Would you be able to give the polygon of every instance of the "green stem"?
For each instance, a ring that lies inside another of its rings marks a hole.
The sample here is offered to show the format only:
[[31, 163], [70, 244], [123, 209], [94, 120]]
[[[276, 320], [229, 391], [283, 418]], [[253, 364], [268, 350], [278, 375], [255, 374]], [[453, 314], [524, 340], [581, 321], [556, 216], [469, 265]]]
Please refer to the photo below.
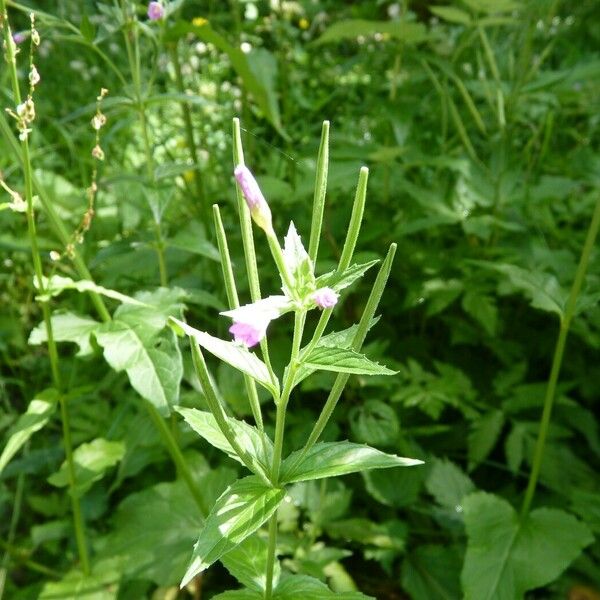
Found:
[[[222, 271], [229, 308], [234, 309], [239, 307], [239, 300], [227, 241], [218, 205], [213, 205], [213, 213], [218, 246], [221, 260]], [[264, 427], [262, 415], [255, 382], [250, 376], [244, 373], [244, 378], [245, 386], [254, 419], [258, 429], [262, 431]]]
[[193, 479], [184, 457], [163, 417], [159, 413], [155, 407], [150, 403], [144, 400], [144, 404], [153, 423], [158, 431], [172, 459], [176, 466], [178, 473], [182, 478], [188, 487], [197, 505], [202, 516], [207, 516], [209, 508], [205, 499], [198, 489]]
[[[62, 429], [69, 480], [70, 495], [78, 552], [83, 572], [88, 575], [90, 568], [84, 526], [79, 500], [75, 492], [75, 471], [69, 419], [60, 374], [58, 353], [53, 334], [50, 310], [46, 301], [41, 304], [46, 331], [53, 383], [60, 396]], [[37, 237], [33, 204], [33, 187], [31, 162], [28, 137], [21, 142], [21, 162], [24, 178], [26, 202], [26, 215], [29, 241], [31, 249], [34, 274], [38, 289], [43, 296], [45, 289], [42, 264]], [[19, 86], [14, 48], [6, 8], [5, 0], [0, 0], [0, 14], [2, 15], [6, 56], [9, 68], [15, 104], [20, 105], [22, 100]]]
[[[136, 105], [139, 113], [148, 183], [155, 189], [155, 166], [148, 128], [145, 103], [142, 90], [141, 73], [141, 66], [138, 27], [137, 21], [133, 18], [130, 25], [125, 2], [122, 6], [123, 17], [125, 21], [124, 34], [125, 45], [130, 69], [132, 75]], [[165, 246], [162, 234], [161, 221], [159, 209], [151, 211], [154, 221], [155, 245], [159, 269], [160, 285], [164, 287], [168, 286], [168, 276], [164, 253]], [[133, 46], [130, 38], [130, 33], [133, 40]]]
[[560, 324], [559, 332], [554, 352], [551, 370], [546, 390], [543, 409], [538, 436], [536, 442], [531, 470], [521, 510], [521, 518], [525, 518], [529, 512], [534, 497], [543, 459], [546, 439], [550, 424], [553, 406], [567, 338], [572, 320], [574, 316], [578, 297], [585, 278], [591, 254], [600, 226], [600, 196], [596, 203], [580, 258], [575, 277]]
[[[298, 359], [306, 316], [306, 311], [296, 311], [291, 355], [286, 377], [280, 397], [276, 403], [276, 421], [274, 447], [273, 459], [271, 473], [271, 484], [277, 487], [281, 464], [283, 447], [286, 412], [287, 406], [294, 383], [298, 366]], [[269, 522], [269, 537], [266, 572], [265, 600], [270, 600], [272, 593], [272, 583], [274, 567], [276, 556], [277, 528], [277, 511]]]
[[15, 495], [10, 522], [5, 549], [5, 553], [0, 566], [0, 600], [1, 600], [4, 594], [4, 590], [7, 570], [8, 568], [10, 551], [8, 547], [13, 543], [17, 527], [21, 512], [25, 479], [25, 476], [22, 472], [17, 479]]
[[[186, 102], [182, 102], [181, 105], [184, 124], [187, 147], [194, 166], [194, 181], [198, 198], [202, 212], [208, 225], [208, 214], [204, 186], [204, 180], [199, 166], [198, 149], [195, 140], [190, 105]], [[175, 74], [175, 79], [177, 88], [180, 94], [185, 94], [185, 89], [182, 74], [177, 41], [170, 46], [170, 52]]]
[[269, 519], [268, 540], [266, 574], [266, 579], [264, 595], [264, 600], [270, 600], [272, 596], [274, 567], [276, 558], [277, 530], [278, 523], [277, 518], [277, 512]]

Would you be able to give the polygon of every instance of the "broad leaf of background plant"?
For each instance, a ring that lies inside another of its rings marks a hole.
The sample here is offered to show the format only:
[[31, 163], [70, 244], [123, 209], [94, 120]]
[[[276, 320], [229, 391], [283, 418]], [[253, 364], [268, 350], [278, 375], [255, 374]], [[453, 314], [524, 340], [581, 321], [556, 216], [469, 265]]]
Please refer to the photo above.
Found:
[[485, 460], [493, 449], [501, 433], [504, 423], [504, 416], [501, 410], [492, 410], [472, 423], [468, 438], [468, 453], [469, 463], [468, 467], [470, 471]]
[[68, 572], [62, 580], [56, 582], [52, 581], [45, 584], [37, 600], [115, 600], [119, 594], [120, 565], [116, 559], [109, 558], [96, 562], [92, 567], [92, 572], [86, 576], [78, 568]]
[[8, 440], [2, 451], [0, 458], [0, 474], [13, 457], [34, 433], [43, 428], [55, 411], [59, 396], [57, 390], [51, 388], [43, 391], [36, 395], [34, 399], [30, 402], [25, 413], [20, 416], [8, 433]]
[[195, 545], [191, 562], [181, 583], [182, 588], [197, 575], [261, 527], [277, 509], [285, 495], [285, 490], [265, 486], [255, 475], [237, 481], [227, 489], [217, 501], [206, 520], [203, 528]]
[[464, 499], [463, 504], [468, 543], [462, 575], [462, 582], [465, 600], [520, 600], [527, 591], [546, 585], [556, 578], [565, 570], [587, 545], [593, 542], [593, 537], [588, 527], [566, 512], [557, 509], [541, 508], [534, 510], [521, 522], [517, 513], [507, 501], [497, 496], [478, 491]]
[[[272, 463], [273, 444], [265, 433], [246, 423], [229, 417], [227, 421], [232, 430], [236, 440], [242, 449], [246, 451], [253, 461], [257, 470], [268, 476], [269, 470]], [[244, 464], [222, 433], [214, 417], [211, 413], [194, 409], [178, 407], [176, 409], [195, 432], [211, 444], [242, 464]]]
[[436, 545], [427, 545], [418, 547], [409, 553], [402, 564], [401, 579], [403, 588], [409, 593], [412, 600], [461, 600], [461, 592], [459, 575], [462, 561], [460, 555], [455, 549]]
[[104, 350], [104, 356], [109, 365], [118, 372], [125, 370], [132, 386], [142, 397], [152, 403], [162, 416], [168, 416], [173, 405], [177, 404], [179, 397], [179, 389], [183, 371], [181, 355], [174, 333], [170, 330], [166, 330], [157, 335], [148, 334], [142, 323], [136, 327], [117, 319], [103, 325], [95, 334], [97, 342]]
[[[119, 441], [111, 441], [101, 438], [97, 438], [91, 442], [83, 444], [74, 450], [73, 456], [75, 468], [75, 491], [76, 495], [82, 495], [97, 481], [103, 477], [106, 471], [118, 463], [125, 453], [125, 448], [123, 443]], [[48, 478], [48, 482], [58, 487], [65, 487], [69, 485], [69, 475], [66, 462], [64, 462], [59, 470]]]
[[[245, 539], [242, 543], [222, 557], [221, 561], [231, 574], [244, 586], [254, 591], [263, 592], [266, 586], [266, 569], [268, 550], [268, 543], [256, 533]], [[273, 581], [273, 585], [276, 586], [281, 573], [280, 561], [276, 561], [274, 565]]]
[[335, 592], [329, 589], [327, 585], [315, 578], [304, 575], [288, 575], [281, 578], [273, 596], [274, 600], [298, 600], [302, 598], [314, 600], [328, 600], [331, 598], [336, 598], [342, 600], [366, 600], [372, 598], [359, 592]]
[[[102, 540], [101, 556], [114, 556], [118, 558], [122, 572], [125, 576], [148, 579], [161, 586], [177, 585], [185, 572], [191, 549], [203, 524], [203, 519], [187, 486], [181, 479], [173, 482], [162, 483], [128, 496], [121, 502], [115, 514], [111, 533]], [[186, 456], [189, 464], [194, 466], [194, 481], [204, 493], [208, 506], [235, 480], [235, 471], [222, 467], [211, 471], [203, 458]]]
[[282, 464], [280, 478], [283, 483], [290, 483], [332, 477], [373, 469], [420, 465], [422, 461], [384, 453], [368, 446], [344, 441], [342, 442], [326, 442], [315, 444], [302, 458], [302, 451], [297, 451], [288, 456]]
[[430, 37], [426, 29], [422, 24], [399, 21], [372, 21], [360, 19], [351, 19], [336, 22], [331, 26], [316, 40], [315, 44], [322, 44], [328, 42], [335, 42], [347, 39], [354, 39], [360, 36], [371, 36], [377, 33], [382, 34], [386, 34], [406, 44], [415, 44], [426, 40]]
[[[77, 344], [78, 348], [77, 356], [85, 356], [91, 354], [93, 350], [90, 340], [90, 336], [101, 324], [101, 323], [89, 317], [70, 312], [63, 313], [54, 313], [51, 317], [53, 336], [54, 340], [58, 342], [71, 342]], [[28, 342], [33, 345], [38, 345], [47, 342], [47, 331], [44, 323], [42, 322], [35, 327], [31, 332]]]

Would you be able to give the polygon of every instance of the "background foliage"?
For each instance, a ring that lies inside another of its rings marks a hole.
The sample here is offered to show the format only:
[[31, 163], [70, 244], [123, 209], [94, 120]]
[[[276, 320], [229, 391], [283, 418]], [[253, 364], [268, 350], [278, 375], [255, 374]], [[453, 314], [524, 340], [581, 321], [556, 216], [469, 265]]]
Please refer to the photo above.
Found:
[[[366, 348], [370, 356], [399, 371], [398, 377], [353, 377], [324, 438], [347, 439], [426, 461], [426, 465], [295, 485], [279, 512], [283, 568], [327, 582], [335, 592], [361, 591], [377, 598], [597, 598], [600, 585], [600, 515], [598, 406], [600, 329], [600, 265], [594, 252], [571, 325], [533, 509], [525, 523], [517, 518], [529, 476], [554, 346], [599, 189], [600, 14], [595, 0], [465, 0], [443, 4], [426, 1], [170, 2], [165, 20], [149, 23], [143, 4], [64, 0], [8, 4], [13, 30], [27, 30], [33, 7], [42, 40], [35, 60], [42, 79], [35, 94], [37, 116], [31, 140], [39, 240], [46, 274], [59, 275], [49, 292], [77, 467], [75, 493], [81, 500], [92, 575], [82, 576], [72, 524], [61, 429], [35, 291], [24, 216], [3, 206], [0, 216], [2, 259], [0, 333], [1, 370], [0, 549], [6, 598], [174, 598], [202, 520], [195, 501], [163, 442], [148, 402], [162, 415], [209, 506], [235, 478], [238, 466], [198, 439], [171, 406], [205, 407], [188, 357], [165, 324], [168, 316], [183, 316], [197, 328], [227, 338], [225, 321], [216, 314], [226, 306], [209, 206], [218, 202], [239, 274], [243, 263], [231, 173], [231, 117], [241, 117], [246, 158], [268, 198], [279, 230], [292, 218], [306, 240], [322, 119], [331, 120], [330, 172], [320, 266], [325, 273], [339, 256], [360, 165], [371, 167], [367, 209], [356, 259], [381, 258], [390, 242], [398, 242], [397, 260]], [[322, 372], [304, 383], [289, 412], [289, 440], [297, 446], [309, 434], [334, 375]], [[110, 90], [101, 107], [109, 119], [100, 139], [104, 153], [90, 230], [71, 239], [87, 209], [86, 192], [94, 170], [92, 118], [101, 86]], [[253, 579], [234, 554], [181, 594], [204, 598]], [[240, 376], [228, 366], [210, 363], [222, 398], [237, 418], [252, 418]], [[24, 186], [9, 116], [1, 116], [0, 172], [12, 190]], [[104, 300], [114, 318], [105, 324], [94, 299], [76, 287], [83, 273], [64, 251], [71, 240], [101, 294], [118, 289]], [[368, 273], [334, 313], [335, 330], [356, 322], [372, 281]], [[263, 289], [275, 294], [279, 283], [265, 243], [256, 237]], [[270, 332], [274, 364], [289, 348], [291, 322], [281, 319]], [[127, 50], [134, 13], [140, 19], [139, 67]], [[0, 75], [3, 107], [15, 106], [5, 62]], [[28, 44], [19, 53], [20, 76], [26, 80]], [[241, 275], [235, 279], [242, 299], [249, 300], [248, 284]], [[258, 556], [255, 536], [238, 552]], [[47, 204], [67, 228], [62, 238]], [[267, 430], [274, 421], [265, 404]]]

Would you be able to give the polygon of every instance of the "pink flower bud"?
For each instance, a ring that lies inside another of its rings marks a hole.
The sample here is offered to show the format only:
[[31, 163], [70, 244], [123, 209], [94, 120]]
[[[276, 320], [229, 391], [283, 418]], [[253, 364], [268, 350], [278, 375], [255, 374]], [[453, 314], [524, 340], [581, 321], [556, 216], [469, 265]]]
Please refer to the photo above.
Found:
[[12, 36], [14, 43], [18, 45], [23, 43], [27, 38], [27, 34], [24, 32], [14, 32]]
[[271, 212], [267, 202], [259, 187], [257, 182], [250, 170], [243, 165], [238, 165], [234, 171], [234, 175], [240, 187], [253, 219], [257, 225], [266, 231], [272, 227], [272, 221]]
[[339, 296], [334, 290], [328, 287], [324, 287], [317, 290], [312, 294], [312, 299], [318, 307], [323, 308], [330, 308], [336, 305], [337, 301], [338, 303]]
[[162, 19], [164, 16], [164, 9], [161, 3], [157, 1], [151, 1], [148, 6], [147, 15], [149, 19], [154, 21]]

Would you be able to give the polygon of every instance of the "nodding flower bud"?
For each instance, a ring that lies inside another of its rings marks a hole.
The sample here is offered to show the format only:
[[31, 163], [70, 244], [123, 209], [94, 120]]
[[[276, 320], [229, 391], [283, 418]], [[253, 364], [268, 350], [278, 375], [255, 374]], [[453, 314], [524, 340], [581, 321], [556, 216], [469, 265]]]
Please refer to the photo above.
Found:
[[328, 287], [324, 287], [317, 290], [311, 296], [316, 305], [322, 309], [334, 307], [340, 297], [334, 290]]
[[267, 202], [262, 193], [255, 178], [249, 169], [243, 165], [238, 165], [234, 171], [234, 176], [240, 187], [253, 219], [257, 225], [267, 232], [272, 231], [272, 218], [270, 209]]
[[162, 19], [164, 16], [164, 9], [161, 3], [157, 1], [151, 1], [148, 6], [147, 15], [149, 19], [154, 21]]

